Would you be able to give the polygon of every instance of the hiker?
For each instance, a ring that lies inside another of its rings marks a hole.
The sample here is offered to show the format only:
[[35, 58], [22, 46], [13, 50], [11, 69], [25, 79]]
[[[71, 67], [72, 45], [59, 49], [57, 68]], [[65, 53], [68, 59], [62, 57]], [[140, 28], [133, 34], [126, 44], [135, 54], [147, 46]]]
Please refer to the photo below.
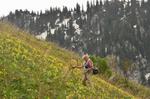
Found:
[[93, 70], [93, 63], [91, 59], [89, 58], [88, 54], [84, 54], [86, 55], [83, 55], [82, 59], [84, 60], [83, 66], [77, 66], [72, 68], [83, 68], [84, 72], [83, 79], [82, 81], [83, 85], [87, 85], [87, 83], [90, 84], [90, 78], [92, 74]]

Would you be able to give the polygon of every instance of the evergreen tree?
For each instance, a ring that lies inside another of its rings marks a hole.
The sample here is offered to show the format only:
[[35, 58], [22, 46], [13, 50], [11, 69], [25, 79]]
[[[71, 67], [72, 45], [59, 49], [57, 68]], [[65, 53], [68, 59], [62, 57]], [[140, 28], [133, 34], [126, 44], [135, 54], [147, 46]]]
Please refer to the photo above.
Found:
[[77, 2], [76, 7], [76, 11], [78, 16], [82, 15], [81, 14], [80, 6]]

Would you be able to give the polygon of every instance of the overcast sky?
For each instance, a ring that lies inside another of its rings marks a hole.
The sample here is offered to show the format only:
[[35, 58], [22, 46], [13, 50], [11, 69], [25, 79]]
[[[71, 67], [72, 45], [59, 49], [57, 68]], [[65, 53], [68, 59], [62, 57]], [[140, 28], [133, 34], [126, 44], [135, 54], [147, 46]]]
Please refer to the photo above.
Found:
[[[50, 6], [54, 7], [58, 6], [56, 7], [61, 7], [66, 6], [70, 8], [73, 7], [75, 7], [77, 2], [81, 5], [83, 4], [86, 8], [86, 3], [88, 0], [1, 0], [0, 5], [0, 16], [6, 15], [11, 11], [15, 11], [15, 9], [27, 9], [31, 11], [31, 10], [36, 11], [38, 11], [48, 9], [50, 8]], [[90, 1], [92, 0], [89, 0]]]

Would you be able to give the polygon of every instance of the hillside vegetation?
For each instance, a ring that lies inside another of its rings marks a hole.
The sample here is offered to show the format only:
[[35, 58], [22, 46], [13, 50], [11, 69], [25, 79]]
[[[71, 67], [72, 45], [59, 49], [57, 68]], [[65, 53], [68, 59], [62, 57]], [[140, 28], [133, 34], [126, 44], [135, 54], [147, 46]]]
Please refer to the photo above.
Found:
[[76, 54], [72, 52], [58, 47], [57, 44], [51, 43], [46, 43], [48, 42], [38, 40], [29, 34], [21, 30], [14, 26], [4, 23], [0, 23], [0, 99], [135, 99], [135, 97], [128, 93], [108, 83], [97, 76], [92, 76], [92, 83], [90, 87], [83, 86], [81, 82], [82, 78], [82, 74], [81, 70], [77, 69], [72, 69], [71, 66], [79, 64], [81, 62], [80, 57]]

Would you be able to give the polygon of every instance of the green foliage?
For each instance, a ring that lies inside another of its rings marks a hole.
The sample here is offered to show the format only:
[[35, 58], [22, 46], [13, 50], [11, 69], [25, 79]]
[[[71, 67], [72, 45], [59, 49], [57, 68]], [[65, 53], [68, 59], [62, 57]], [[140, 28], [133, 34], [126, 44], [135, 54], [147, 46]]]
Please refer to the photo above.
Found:
[[[61, 71], [62, 63], [59, 63], [59, 61], [53, 57], [46, 57], [43, 55], [37, 50], [28, 46], [27, 46], [19, 40], [16, 39], [8, 36], [4, 37], [6, 38], [0, 38], [0, 59], [1, 72], [5, 75], [1, 76], [1, 82], [0, 86], [1, 86], [3, 90], [1, 90], [3, 96], [9, 98], [17, 98], [15, 97], [22, 98], [32, 98], [38, 96], [39, 86], [40, 88], [41, 83], [48, 87], [50, 85], [47, 85], [53, 83], [54, 79], [57, 79], [58, 76]], [[56, 62], [57, 60], [57, 64]]]
[[97, 57], [95, 56], [90, 56], [90, 57], [94, 64], [94, 66], [98, 68], [100, 72], [100, 74], [104, 76], [109, 78], [110, 76], [111, 78], [112, 72], [110, 68], [107, 63], [106, 59], [104, 58], [102, 58], [98, 56]]

